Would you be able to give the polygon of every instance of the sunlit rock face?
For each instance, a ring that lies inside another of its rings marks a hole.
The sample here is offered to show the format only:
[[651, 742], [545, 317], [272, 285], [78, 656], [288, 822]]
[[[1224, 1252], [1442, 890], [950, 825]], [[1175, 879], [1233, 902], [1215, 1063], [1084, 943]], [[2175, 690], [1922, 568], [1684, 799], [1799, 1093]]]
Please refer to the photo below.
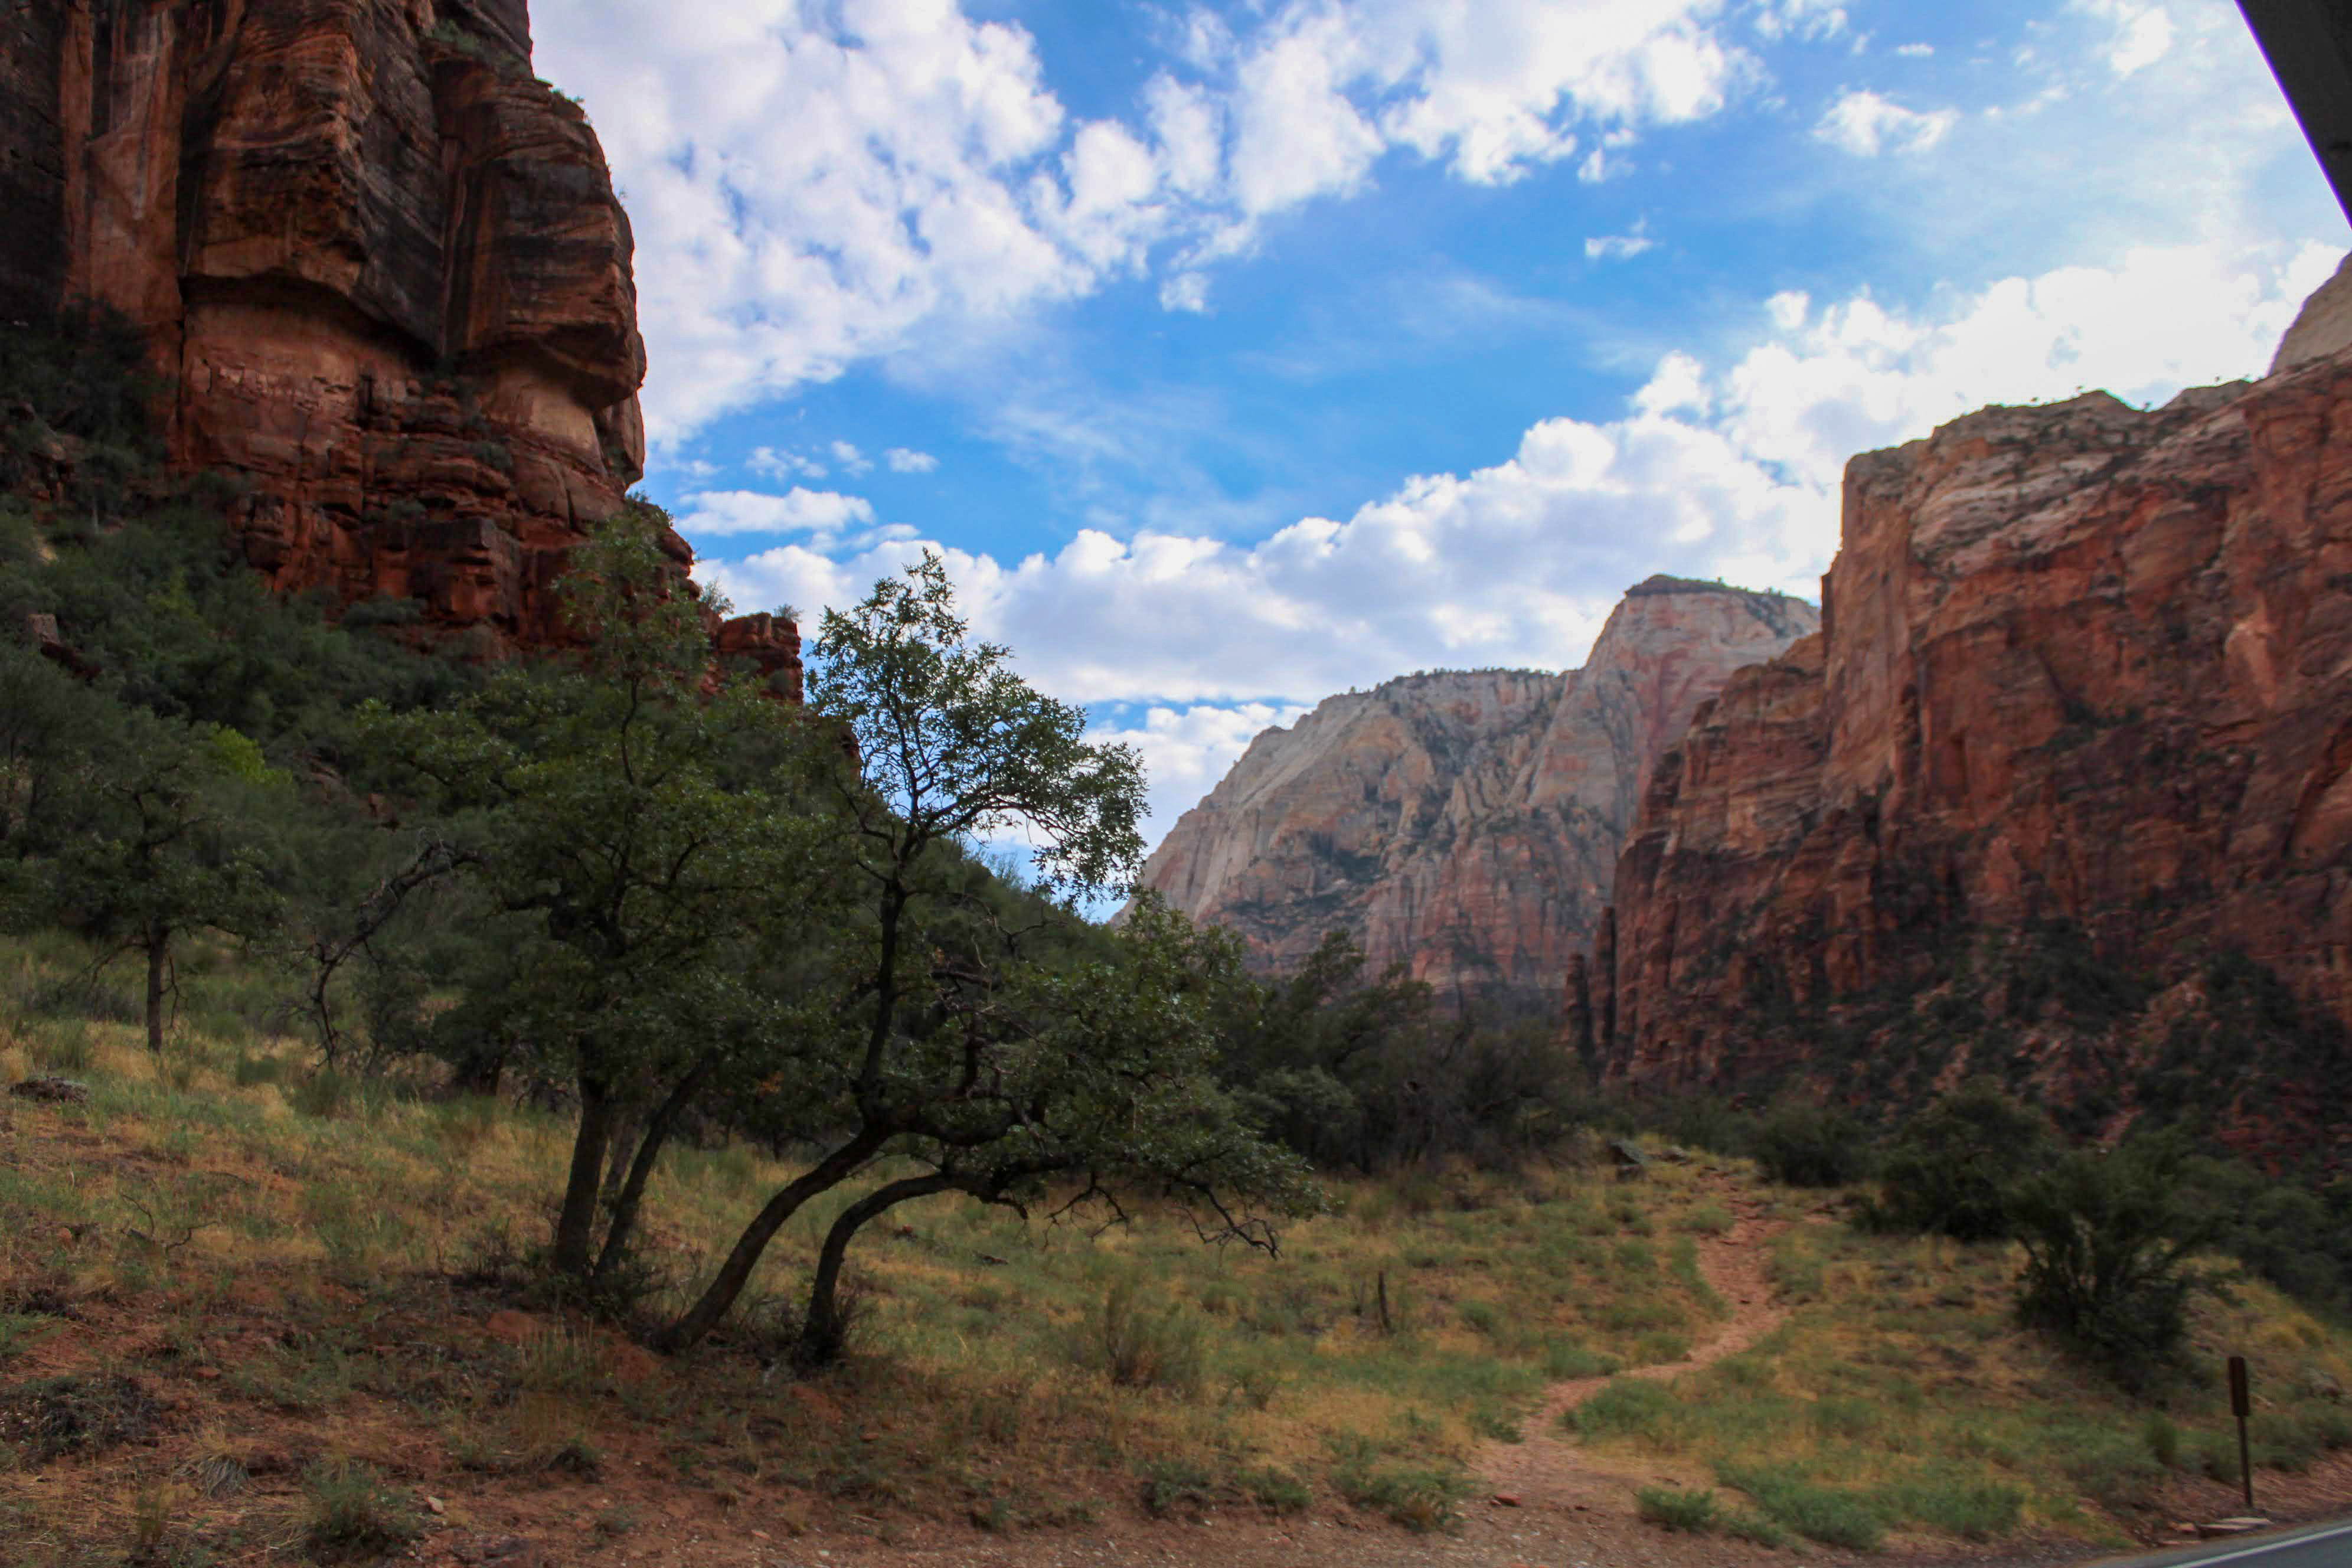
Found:
[[[2215, 1043], [2240, 1082], [2213, 1090], [2240, 1124], [2274, 1122], [2343, 1075], [2337, 1025], [2352, 1021], [2352, 362], [2340, 274], [2308, 307], [2269, 379], [2187, 392], [2150, 412], [2095, 394], [2055, 405], [1980, 410], [1903, 447], [1857, 457], [1847, 470], [1841, 550], [1824, 584], [1822, 633], [1730, 680], [1657, 768], [1614, 879], [1614, 913], [1584, 978], [1569, 975], [1569, 1031], [1620, 1078], [1651, 1085], [1738, 1084], [1796, 1069], [1874, 1072], [1918, 1092], [1988, 1070], [2126, 1118], [2183, 1060], [2226, 956], [2252, 960], [2284, 987], [2267, 1025]], [[2101, 976], [2137, 988], [2096, 1028]], [[2046, 978], [2054, 961], [2079, 1005], [2065, 1028]], [[1970, 970], [1953, 962], [1969, 942], [2015, 952]], [[1841, 1033], [1855, 1061], [1833, 1068], [1818, 1055]]]
[[[647, 367], [636, 324], [631, 233], [596, 138], [581, 109], [533, 78], [523, 0], [47, 0], [0, 21], [0, 317], [17, 320], [81, 298], [114, 305], [145, 329], [173, 390], [168, 424], [175, 463], [241, 474], [251, 488], [234, 516], [250, 562], [284, 590], [326, 589], [340, 600], [415, 599], [436, 626], [468, 630], [486, 653], [563, 640], [551, 586], [583, 529], [612, 514], [643, 469], [644, 433], [635, 398]], [[783, 622], [735, 637], [789, 681], [797, 672], [797, 634]], [[668, 547], [683, 571], [691, 552], [673, 535]]]
[[1265, 731], [1207, 798], [1182, 817], [1148, 863], [1141, 880], [1196, 919], [1228, 925], [1245, 938], [1255, 963], [1270, 973], [1295, 969], [1330, 929], [1347, 929], [1363, 945], [1376, 971], [1397, 962], [1433, 985], [1442, 1003], [1492, 1017], [1549, 1015], [1570, 955], [1590, 942], [1611, 871], [1651, 763], [1735, 668], [1772, 656], [1817, 624], [1812, 608], [1795, 599], [1658, 577], [1634, 589], [1614, 612], [1580, 671], [1494, 670], [1417, 675], [1326, 700], [1292, 728]]

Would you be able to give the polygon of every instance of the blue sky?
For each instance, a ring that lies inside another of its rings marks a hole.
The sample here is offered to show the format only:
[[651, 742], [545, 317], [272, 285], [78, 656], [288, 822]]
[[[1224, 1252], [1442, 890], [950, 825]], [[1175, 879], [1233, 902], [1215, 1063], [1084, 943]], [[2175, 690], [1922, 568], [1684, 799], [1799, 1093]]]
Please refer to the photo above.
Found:
[[942, 548], [980, 629], [1014, 647], [1025, 674], [1144, 750], [1162, 831], [1262, 729], [1334, 692], [1426, 667], [1576, 665], [1622, 588], [1662, 569], [1809, 594], [1835, 548], [1842, 463], [1988, 402], [2034, 402], [2100, 386], [2139, 403], [2261, 370], [2295, 306], [2352, 240], [2230, 0], [782, 0], [649, 8], [634, 0], [537, 0], [539, 68], [587, 102], [635, 224], [654, 459], [647, 481], [740, 609], [844, 604], [929, 543]]

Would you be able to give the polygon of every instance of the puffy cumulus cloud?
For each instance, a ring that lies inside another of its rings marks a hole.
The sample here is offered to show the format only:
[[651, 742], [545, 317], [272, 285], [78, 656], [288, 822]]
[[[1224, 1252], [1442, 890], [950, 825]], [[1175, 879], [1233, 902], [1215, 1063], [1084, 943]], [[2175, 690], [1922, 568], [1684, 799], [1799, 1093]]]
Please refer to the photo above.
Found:
[[905, 447], [887, 448], [884, 456], [886, 464], [891, 471], [905, 474], [927, 474], [936, 471], [940, 466], [940, 459], [932, 454]]
[[1916, 153], [1925, 152], [1941, 141], [1958, 121], [1958, 112], [1948, 109], [1932, 111], [1913, 110], [1866, 89], [1846, 90], [1828, 110], [1815, 130], [1815, 136], [1858, 156], [1876, 156], [1882, 153]]
[[[653, 13], [629, 0], [539, 0], [541, 65], [587, 100], [636, 226], [641, 320], [656, 366], [645, 407], [657, 450], [719, 416], [892, 351], [927, 321], [1010, 317], [1094, 290], [1114, 277], [1159, 274], [1169, 310], [1205, 308], [1204, 266], [1246, 252], [1265, 216], [1364, 188], [1381, 157], [1401, 148], [1474, 182], [1500, 183], [1579, 151], [1580, 135], [1613, 159], [1640, 127], [1711, 115], [1757, 68], [1717, 33], [1717, 0], [1289, 0], [1258, 9], [1240, 31], [1197, 6], [1174, 29], [1180, 45], [1125, 118], [1075, 119], [1046, 81], [1034, 38], [1015, 22], [973, 20], [956, 0], [747, 0]], [[1804, 0], [1782, 0], [1790, 15], [1819, 12]]]
[[[1599, 623], [1627, 584], [1659, 570], [1807, 593], [1834, 550], [1842, 466], [1853, 452], [1909, 439], [1978, 405], [2063, 398], [2094, 385], [2146, 402], [2186, 385], [2260, 372], [2296, 304], [2336, 259], [2323, 248], [2234, 256], [2189, 246], [2137, 251], [2113, 268], [2077, 268], [2002, 281], [1931, 314], [1905, 312], [1860, 296], [1823, 308], [1788, 293], [1758, 309], [1762, 340], [1726, 364], [1670, 353], [1616, 420], [1547, 419], [1528, 428], [1508, 459], [1468, 473], [1418, 476], [1345, 518], [1305, 517], [1251, 544], [1148, 529], [1124, 540], [1087, 529], [1056, 551], [1011, 562], [919, 540], [902, 528], [832, 546], [814, 539], [709, 567], [739, 603], [845, 604], [929, 547], [940, 550], [979, 629], [1016, 647], [1032, 679], [1067, 699], [1088, 702], [1304, 701], [1414, 668], [1495, 664], [1563, 667], [1580, 662]], [[679, 526], [694, 538], [702, 513], [731, 519], [747, 500], [705, 496]]]

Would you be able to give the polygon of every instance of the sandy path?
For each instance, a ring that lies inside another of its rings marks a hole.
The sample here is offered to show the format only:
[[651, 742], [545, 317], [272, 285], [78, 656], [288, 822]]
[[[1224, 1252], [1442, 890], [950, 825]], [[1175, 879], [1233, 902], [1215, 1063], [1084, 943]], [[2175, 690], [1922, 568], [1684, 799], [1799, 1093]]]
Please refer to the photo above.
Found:
[[[1788, 1317], [1787, 1310], [1772, 1301], [1767, 1269], [1770, 1237], [1786, 1227], [1786, 1221], [1764, 1218], [1761, 1201], [1726, 1184], [1714, 1194], [1735, 1215], [1735, 1225], [1722, 1236], [1700, 1239], [1697, 1255], [1702, 1274], [1732, 1310], [1732, 1317], [1684, 1360], [1630, 1369], [1622, 1375], [1654, 1380], [1670, 1379], [1744, 1351], [1757, 1343]], [[1622, 1480], [1596, 1471], [1582, 1459], [1578, 1440], [1562, 1426], [1560, 1419], [1611, 1382], [1604, 1376], [1563, 1381], [1549, 1387], [1538, 1410], [1523, 1426], [1522, 1442], [1484, 1444], [1473, 1462], [1486, 1493], [1516, 1495], [1528, 1509], [1581, 1511], [1593, 1506], [1598, 1493], [1622, 1490]]]

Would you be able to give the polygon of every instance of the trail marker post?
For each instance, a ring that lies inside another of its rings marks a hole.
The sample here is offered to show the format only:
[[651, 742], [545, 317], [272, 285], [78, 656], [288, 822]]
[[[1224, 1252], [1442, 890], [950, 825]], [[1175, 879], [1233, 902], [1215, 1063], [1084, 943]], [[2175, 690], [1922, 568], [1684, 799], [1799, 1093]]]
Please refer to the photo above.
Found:
[[2237, 1422], [2244, 1504], [2250, 1516], [2254, 1512], [2255, 1507], [2252, 1484], [2248, 1422], [2251, 1412], [2250, 1384], [2247, 1363], [2243, 1357], [2232, 1355], [2227, 1363], [2231, 1408]]

